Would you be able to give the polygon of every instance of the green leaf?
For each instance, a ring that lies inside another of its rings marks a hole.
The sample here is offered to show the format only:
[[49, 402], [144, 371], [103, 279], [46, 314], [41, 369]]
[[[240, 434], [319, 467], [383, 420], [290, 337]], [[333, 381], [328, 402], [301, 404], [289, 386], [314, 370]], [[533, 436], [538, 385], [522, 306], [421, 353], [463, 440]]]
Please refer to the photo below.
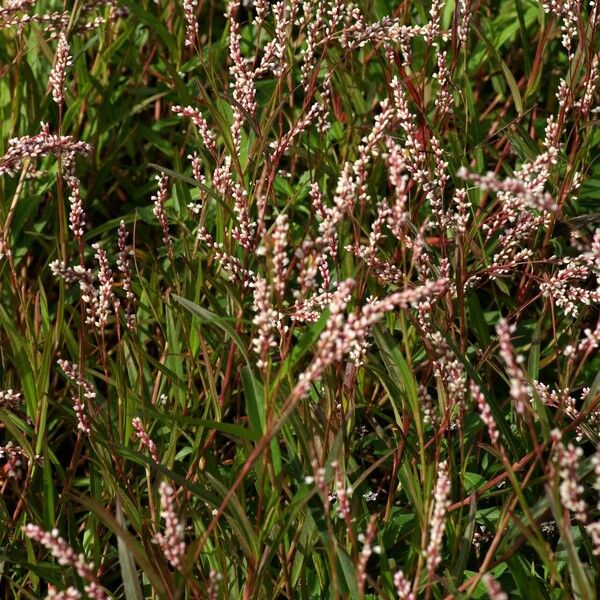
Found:
[[349, 597], [354, 600], [358, 600], [359, 596], [356, 572], [353, 564], [350, 558], [343, 549], [338, 548], [337, 557], [339, 578], [342, 595], [342, 597]]
[[192, 314], [199, 318], [201, 322], [215, 325], [224, 331], [233, 340], [248, 364], [251, 364], [247, 350], [247, 346], [242, 341], [239, 335], [228, 322], [230, 321], [216, 315], [210, 311], [190, 301], [175, 294], [174, 293], [171, 297]]
[[509, 68], [499, 54], [495, 47], [483, 33], [481, 30], [476, 28], [480, 37], [484, 42], [493, 61], [502, 71], [511, 93], [516, 109], [519, 114], [523, 114], [523, 103], [520, 91], [513, 75]]
[[[138, 576], [135, 567], [133, 555], [121, 537], [117, 536], [117, 543], [119, 559], [119, 564], [123, 580], [124, 591], [126, 600], [143, 600], [142, 592]], [[125, 531], [127, 526], [124, 519], [121, 503], [117, 496], [115, 504], [116, 508], [116, 521]]]
[[134, 0], [123, 0], [123, 2], [131, 12], [139, 21], [143, 23], [153, 32], [155, 32], [168, 47], [173, 54], [177, 54], [177, 50], [176, 41], [173, 35], [167, 29], [163, 22], [142, 7], [141, 3]]
[[242, 368], [242, 379], [243, 383], [245, 400], [251, 427], [257, 437], [264, 433], [266, 428], [266, 413], [263, 394], [261, 387], [259, 383], [254, 376], [250, 368], [247, 366]]
[[98, 517], [103, 524], [115, 535], [120, 539], [131, 554], [135, 561], [140, 567], [159, 595], [166, 598], [166, 594], [164, 586], [158, 574], [146, 556], [139, 544], [133, 537], [108, 510], [94, 499], [71, 492], [71, 496], [73, 499]]
[[461, 581], [463, 578], [464, 572], [466, 568], [468, 559], [472, 551], [473, 537], [476, 520], [477, 507], [476, 496], [475, 494], [471, 494], [469, 508], [469, 513], [467, 523], [462, 535], [457, 559], [454, 567], [453, 574], [457, 581]]

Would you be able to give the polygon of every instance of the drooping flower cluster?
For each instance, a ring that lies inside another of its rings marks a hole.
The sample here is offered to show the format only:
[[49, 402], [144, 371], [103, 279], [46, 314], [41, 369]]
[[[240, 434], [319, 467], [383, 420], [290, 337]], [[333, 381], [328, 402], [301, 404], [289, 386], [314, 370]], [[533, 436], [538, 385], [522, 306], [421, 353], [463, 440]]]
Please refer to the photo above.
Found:
[[69, 199], [70, 204], [69, 221], [69, 228], [72, 232], [76, 240], [82, 245], [86, 218], [81, 195], [81, 184], [79, 179], [73, 174], [69, 174], [65, 177], [65, 181], [71, 193]]
[[172, 261], [174, 257], [173, 252], [173, 244], [169, 232], [169, 224], [167, 216], [165, 212], [165, 203], [167, 199], [168, 191], [168, 178], [161, 174], [155, 176], [158, 183], [158, 189], [156, 194], [150, 197], [154, 204], [153, 212], [157, 219], [161, 227], [163, 236], [163, 241], [167, 250], [167, 254], [170, 260]]
[[107, 252], [97, 243], [91, 246], [95, 252], [94, 256], [99, 266], [96, 284], [91, 270], [86, 268], [82, 265], [71, 267], [66, 266], [64, 262], [56, 260], [49, 265], [53, 275], [62, 279], [67, 283], [79, 283], [81, 298], [86, 308], [86, 314], [85, 323], [94, 327], [102, 332], [106, 326], [113, 310], [116, 314], [119, 304], [113, 289], [114, 282], [112, 270], [109, 265]]
[[564, 267], [555, 274], [540, 284], [540, 290], [544, 297], [550, 297], [555, 305], [563, 309], [565, 315], [571, 315], [575, 318], [579, 315], [581, 308], [596, 303], [600, 303], [600, 281], [597, 281], [596, 289], [589, 289], [585, 284], [590, 277], [594, 265], [584, 252], [575, 258], [566, 258], [561, 261]]
[[69, 54], [69, 45], [65, 33], [60, 33], [54, 62], [49, 79], [49, 89], [56, 104], [61, 107], [64, 100], [64, 92], [66, 69], [72, 65], [71, 58]]
[[[600, 557], [600, 517], [596, 516], [596, 519], [586, 525], [586, 530], [592, 541], [594, 547], [593, 554]], [[595, 479], [594, 484], [594, 489], [598, 497], [596, 508], [600, 512], [600, 448], [597, 448], [596, 452], [592, 457], [592, 462], [594, 469], [594, 475]]]
[[182, 560], [186, 551], [186, 545], [184, 539], [184, 528], [177, 514], [174, 497], [175, 492], [172, 486], [163, 481], [160, 485], [159, 489], [161, 512], [161, 517], [165, 520], [164, 533], [158, 533], [154, 535], [154, 540], [160, 547], [166, 558], [174, 568], [181, 568], [182, 564]]
[[73, 20], [72, 12], [68, 10], [48, 12], [36, 12], [32, 11], [36, 4], [35, 0], [8, 0], [0, 9], [0, 29], [15, 28], [19, 34], [28, 26], [37, 24], [44, 33], [50, 40], [55, 39], [65, 32], [67, 27], [71, 27], [73, 33], [77, 33], [96, 30], [107, 21], [104, 16], [92, 14], [94, 10], [106, 7], [110, 9], [111, 19], [115, 17], [116, 0], [90, 0], [83, 3], [80, 8], [77, 20]]
[[488, 434], [493, 444], [497, 444], [499, 437], [499, 433], [496, 422], [494, 418], [489, 405], [484, 395], [479, 387], [475, 382], [471, 381], [470, 384], [471, 395], [476, 403], [480, 413], [481, 419], [486, 426], [488, 431]]
[[127, 328], [132, 332], [135, 328], [136, 317], [135, 312], [137, 301], [133, 288], [131, 268], [131, 257], [133, 253], [131, 249], [129, 249], [127, 245], [129, 234], [124, 221], [121, 220], [118, 231], [118, 244], [119, 254], [117, 262], [117, 266], [122, 278], [122, 288], [125, 295], [125, 316]]
[[184, 13], [186, 24], [185, 46], [194, 46], [198, 33], [198, 24], [196, 15], [196, 11], [198, 3], [197, 0], [184, 0], [183, 5]]
[[0, 474], [1, 482], [6, 479], [16, 479], [21, 472], [21, 468], [27, 460], [27, 456], [22, 448], [10, 440], [4, 446], [0, 446], [0, 458], [3, 462], [2, 468]]
[[376, 529], [376, 518], [371, 518], [369, 522], [365, 533], [358, 536], [359, 541], [363, 544], [359, 557], [357, 568], [357, 577], [359, 590], [364, 590], [367, 577], [367, 564], [373, 552], [377, 554], [381, 552], [381, 547], [372, 544], [375, 537]]
[[464, 398], [467, 388], [467, 380], [462, 363], [459, 358], [451, 349], [441, 332], [434, 332], [430, 334], [431, 343], [436, 355], [433, 364], [434, 373], [440, 380], [443, 384], [447, 392], [448, 398], [448, 409], [449, 411], [456, 407], [462, 407], [464, 404]]
[[402, 570], [398, 570], [394, 575], [394, 585], [396, 589], [398, 600], [415, 600], [415, 597], [411, 590], [412, 587], [410, 581], [407, 580]]
[[48, 549], [55, 558], [57, 558], [59, 564], [64, 567], [73, 567], [76, 571], [78, 575], [86, 581], [85, 590], [90, 599], [97, 600], [107, 600], [108, 596], [99, 584], [92, 564], [87, 562], [83, 554], [77, 554], [59, 534], [59, 530], [53, 529], [50, 533], [38, 526], [33, 524], [27, 524], [23, 529], [23, 533], [29, 538], [41, 544]]
[[500, 585], [494, 578], [490, 573], [484, 575], [483, 580], [488, 592], [490, 600], [508, 600], [508, 596], [502, 589]]
[[446, 515], [449, 504], [450, 486], [450, 481], [448, 473], [448, 469], [446, 461], [442, 461], [438, 466], [437, 479], [434, 492], [433, 501], [433, 508], [430, 520], [430, 526], [429, 543], [426, 552], [426, 565], [430, 578], [434, 573], [441, 561], [441, 552], [442, 544], [446, 523]]
[[0, 176], [7, 174], [11, 175], [15, 173], [23, 161], [27, 159], [34, 159], [50, 155], [80, 154], [85, 156], [91, 152], [91, 146], [85, 142], [77, 141], [71, 136], [67, 136], [51, 134], [47, 124], [41, 122], [41, 131], [38, 135], [9, 139], [8, 144], [8, 150], [0, 160]]
[[189, 117], [197, 128], [203, 142], [208, 151], [214, 155], [216, 152], [216, 137], [212, 130], [210, 129], [206, 120], [198, 110], [190, 106], [183, 107], [178, 105], [175, 105], [170, 109], [176, 114], [181, 117]]
[[567, 50], [569, 59], [572, 60], [575, 55], [574, 43], [578, 32], [578, 26], [580, 6], [578, 0], [542, 0], [542, 5], [546, 13], [552, 13], [562, 19], [561, 29], [563, 46]]
[[348, 527], [350, 526], [351, 512], [351, 497], [353, 493], [353, 488], [346, 486], [344, 473], [338, 461], [334, 461], [331, 466], [334, 470], [335, 480], [335, 490], [334, 495], [336, 502], [336, 511], [339, 518], [345, 522]]
[[263, 369], [268, 365], [268, 357], [271, 349], [277, 347], [277, 343], [275, 337], [274, 332], [281, 328], [282, 314], [273, 308], [271, 301], [271, 291], [266, 280], [258, 275], [252, 285], [254, 289], [254, 302], [253, 307], [255, 315], [252, 323], [257, 327], [257, 334], [252, 341], [254, 351], [260, 357], [257, 363], [258, 368]]
[[80, 600], [82, 596], [79, 591], [75, 588], [71, 586], [63, 590], [58, 590], [52, 586], [49, 586], [47, 595], [45, 600]]
[[90, 295], [82, 296], [83, 301], [90, 304], [91, 310], [88, 316], [88, 322], [101, 330], [103, 330], [107, 324], [111, 309], [115, 302], [115, 297], [113, 291], [113, 274], [109, 265], [107, 252], [96, 243], [91, 245], [95, 252], [95, 258], [99, 264], [98, 281], [98, 290], [90, 290]]
[[561, 434], [557, 429], [552, 432], [556, 445], [556, 453], [560, 479], [559, 492], [562, 505], [569, 511], [573, 513], [574, 517], [583, 523], [587, 522], [587, 505], [583, 497], [583, 486], [579, 483], [578, 476], [579, 461], [583, 453], [582, 447], [574, 446], [571, 442], [565, 447], [561, 440]]
[[155, 442], [149, 436], [139, 416], [132, 419], [132, 426], [133, 426], [135, 435], [142, 445], [147, 449], [155, 463], [160, 464], [160, 459]]
[[13, 411], [21, 404], [22, 400], [22, 394], [11, 389], [9, 389], [2, 391], [0, 389], [0, 408]]
[[67, 378], [74, 382], [77, 388], [77, 393], [72, 395], [73, 406], [77, 418], [79, 430], [88, 435], [91, 430], [85, 403], [82, 398], [89, 402], [95, 400], [96, 393], [91, 383], [81, 375], [80, 371], [78, 366], [63, 359], [59, 359], [57, 362], [59, 366], [65, 374]]
[[506, 366], [510, 382], [510, 394], [514, 401], [516, 411], [522, 415], [528, 402], [531, 391], [530, 386], [527, 384], [524, 373], [520, 365], [524, 361], [521, 356], [515, 354], [511, 339], [511, 335], [515, 330], [515, 325], [509, 325], [505, 319], [501, 319], [498, 323], [496, 329], [500, 343], [500, 354]]

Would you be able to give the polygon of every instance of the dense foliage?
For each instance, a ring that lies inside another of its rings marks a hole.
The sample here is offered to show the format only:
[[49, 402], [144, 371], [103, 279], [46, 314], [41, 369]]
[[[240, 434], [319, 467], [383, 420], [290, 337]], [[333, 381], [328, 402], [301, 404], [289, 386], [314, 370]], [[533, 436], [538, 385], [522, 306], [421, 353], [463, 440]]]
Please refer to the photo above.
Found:
[[597, 164], [600, 69], [596, 5], [577, 0], [328, 1], [92, 0], [5, 0], [0, 15], [0, 590], [1, 598], [105, 599], [180, 598], [400, 598], [596, 598], [600, 589], [600, 355], [600, 168]]

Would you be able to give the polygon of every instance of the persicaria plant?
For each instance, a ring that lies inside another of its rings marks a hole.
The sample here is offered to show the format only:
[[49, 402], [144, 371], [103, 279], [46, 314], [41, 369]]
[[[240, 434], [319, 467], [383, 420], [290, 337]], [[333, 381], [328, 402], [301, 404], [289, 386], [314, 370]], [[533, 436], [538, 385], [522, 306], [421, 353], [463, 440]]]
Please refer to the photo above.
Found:
[[125, 599], [323, 599], [595, 598], [598, 587], [600, 544], [600, 213], [598, 12], [595, 2], [523, 0], [432, 2], [278, 0], [98, 1], [9, 0], [0, 9], [0, 299], [0, 487], [5, 597]]

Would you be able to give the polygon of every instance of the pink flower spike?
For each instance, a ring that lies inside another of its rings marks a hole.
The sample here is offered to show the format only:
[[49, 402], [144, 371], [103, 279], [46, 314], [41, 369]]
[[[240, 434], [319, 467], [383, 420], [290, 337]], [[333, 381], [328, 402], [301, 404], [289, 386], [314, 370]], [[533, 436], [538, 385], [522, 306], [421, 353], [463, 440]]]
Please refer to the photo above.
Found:
[[165, 528], [164, 533], [158, 533], [154, 536], [154, 540], [161, 548], [165, 556], [173, 567], [179, 569], [182, 565], [182, 560], [186, 551], [186, 545], [184, 539], [184, 528], [177, 515], [174, 500], [175, 491], [170, 485], [163, 481], [159, 487], [161, 510], [161, 515], [165, 521]]
[[132, 425], [135, 431], [135, 435], [144, 447], [146, 447], [155, 462], [159, 465], [160, 460], [155, 442], [151, 439], [146, 430], [140, 418], [136, 417], [132, 419]]

